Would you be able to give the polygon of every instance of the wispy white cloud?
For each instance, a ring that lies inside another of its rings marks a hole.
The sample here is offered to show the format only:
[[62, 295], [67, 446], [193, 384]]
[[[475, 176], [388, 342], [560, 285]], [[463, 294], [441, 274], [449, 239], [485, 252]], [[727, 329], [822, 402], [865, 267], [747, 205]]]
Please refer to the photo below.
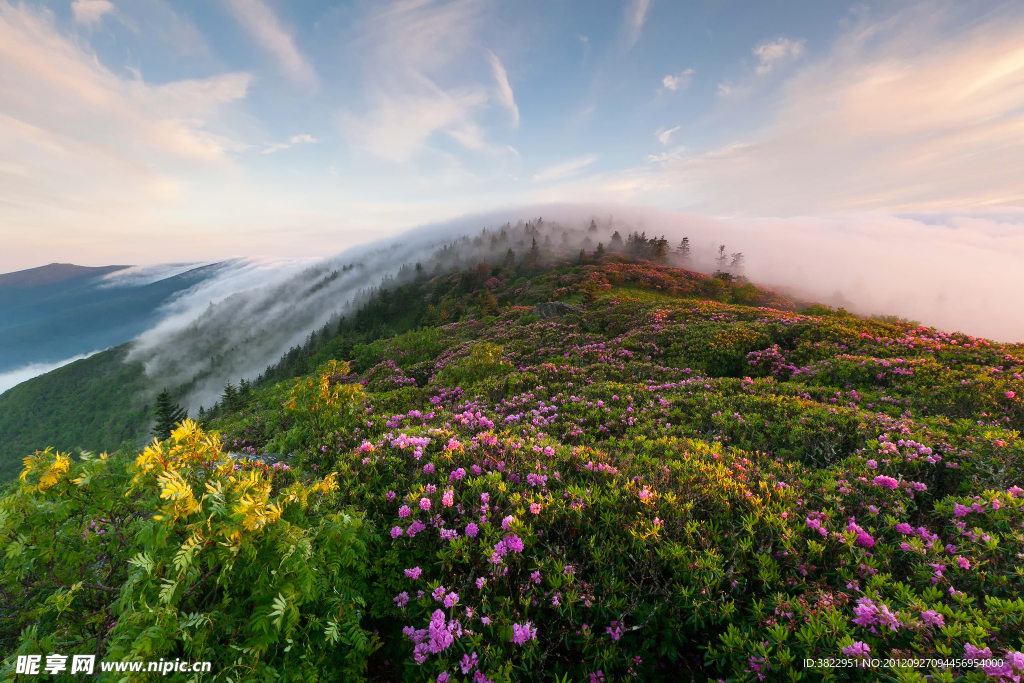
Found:
[[576, 158], [551, 166], [542, 170], [533, 176], [533, 181], [542, 183], [562, 180], [570, 177], [574, 175], [579, 171], [593, 163], [597, 160], [597, 155], [590, 155], [582, 157]]
[[763, 42], [754, 47], [752, 51], [759, 62], [755, 70], [757, 74], [762, 75], [769, 73], [779, 63], [786, 60], [798, 58], [803, 52], [805, 41], [801, 40], [794, 41], [783, 37], [770, 41]]
[[262, 153], [267, 154], [290, 148], [297, 145], [310, 144], [319, 142], [320, 141], [308, 134], [293, 135], [285, 142], [273, 144], [263, 150]]
[[667, 74], [662, 80], [662, 86], [664, 90], [674, 91], [687, 88], [690, 84], [694, 70], [689, 68], [675, 74]]
[[670, 144], [672, 135], [679, 130], [681, 126], [677, 126], [666, 130], [660, 129], [654, 133], [661, 144], [666, 145]]
[[[476, 118], [488, 103], [495, 89], [475, 80], [475, 72], [466, 68], [478, 53], [476, 37], [483, 21], [484, 4], [473, 0], [399, 0], [377, 6], [361, 23], [361, 34], [351, 47], [362, 61], [366, 72], [368, 106], [362, 115], [345, 110], [338, 116], [341, 132], [355, 148], [389, 162], [406, 163], [431, 150], [438, 137], [454, 141], [469, 151], [490, 153], [508, 151], [509, 147], [490, 144]], [[514, 120], [518, 122], [518, 110], [503, 67], [495, 57], [491, 62], [492, 76], [498, 80], [496, 100], [513, 113]]]
[[502, 63], [496, 55], [492, 52], [488, 51], [488, 58], [491, 64], [497, 86], [497, 99], [502, 106], [509, 110], [512, 117], [512, 121], [513, 127], [518, 127], [520, 120], [519, 111], [514, 99], [514, 93], [509, 83], [506, 71]]
[[310, 61], [296, 46], [294, 37], [283, 25], [270, 7], [262, 0], [228, 0], [228, 5], [236, 18], [258, 45], [276, 59], [279, 67], [286, 77], [299, 86], [312, 89], [318, 87], [319, 79]]
[[953, 7], [941, 12], [921, 4], [880, 22], [863, 17], [841, 33], [830, 54], [794, 74], [776, 93], [780, 106], [766, 115], [771, 124], [728, 145], [666, 162], [663, 170], [674, 184], [690, 187], [709, 209], [765, 215], [785, 215], [859, 211], [944, 211], [1024, 204], [1024, 174], [1008, 172], [1024, 159], [1024, 53], [1018, 37], [1024, 32], [1024, 17], [1002, 15], [964, 29]]
[[104, 14], [111, 13], [115, 10], [113, 3], [108, 0], [74, 0], [71, 4], [71, 8], [75, 21], [82, 24], [91, 25], [99, 22], [102, 18]]
[[49, 12], [0, 0], [0, 242], [9, 250], [20, 249], [31, 234], [34, 244], [57, 248], [87, 240], [117, 240], [114, 235], [138, 237], [139, 224], [152, 225], [146, 213], [180, 197], [188, 174], [225, 166], [244, 145], [225, 122], [232, 105], [246, 96], [251, 76], [245, 73], [224, 73], [202, 79], [150, 84], [138, 74], [124, 78], [104, 66], [78, 35], [61, 33]]
[[638, 41], [647, 17], [650, 4], [650, 0], [627, 0], [625, 8], [625, 27], [627, 44], [630, 48]]

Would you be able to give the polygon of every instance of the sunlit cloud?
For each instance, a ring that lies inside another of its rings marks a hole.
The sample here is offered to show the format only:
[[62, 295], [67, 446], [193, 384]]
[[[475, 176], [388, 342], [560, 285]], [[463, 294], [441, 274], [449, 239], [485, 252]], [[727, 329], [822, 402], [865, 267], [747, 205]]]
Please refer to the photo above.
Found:
[[108, 0], [74, 0], [71, 4], [71, 8], [73, 16], [76, 22], [83, 24], [90, 25], [97, 23], [101, 20], [104, 14], [111, 13], [115, 10], [113, 3]]
[[319, 142], [319, 140], [308, 134], [293, 135], [285, 142], [273, 144], [261, 151], [264, 155], [291, 148], [298, 145], [311, 144]]
[[786, 60], [798, 58], [803, 53], [804, 45], [804, 40], [791, 40], [787, 38], [778, 38], [778, 39], [761, 43], [754, 47], [752, 51], [759, 62], [755, 70], [758, 75], [768, 74], [778, 64]]
[[670, 144], [672, 135], [682, 127], [680, 126], [676, 126], [666, 130], [659, 129], [655, 134], [661, 144], [666, 145]]
[[625, 27], [627, 44], [630, 48], [638, 41], [647, 17], [650, 4], [650, 0], [627, 0], [625, 8]]
[[283, 74], [298, 85], [308, 88], [318, 87], [319, 79], [309, 60], [296, 46], [294, 37], [282, 24], [271, 8], [262, 0], [227, 0], [228, 4], [237, 20], [246, 30], [257, 44], [275, 58]]
[[512, 123], [513, 127], [518, 127], [519, 123], [519, 110], [515, 102], [513, 91], [509, 83], [506, 71], [502, 63], [496, 55], [492, 52], [488, 51], [488, 57], [492, 67], [497, 87], [497, 98], [500, 104], [510, 112], [512, 119]]
[[686, 69], [675, 74], [667, 74], [662, 80], [662, 89], [670, 91], [675, 91], [685, 89], [690, 85], [694, 71], [693, 69]]
[[594, 163], [597, 159], [597, 155], [589, 155], [557, 164], [544, 169], [533, 176], [534, 182], [545, 183], [564, 179], [574, 175], [584, 168]]

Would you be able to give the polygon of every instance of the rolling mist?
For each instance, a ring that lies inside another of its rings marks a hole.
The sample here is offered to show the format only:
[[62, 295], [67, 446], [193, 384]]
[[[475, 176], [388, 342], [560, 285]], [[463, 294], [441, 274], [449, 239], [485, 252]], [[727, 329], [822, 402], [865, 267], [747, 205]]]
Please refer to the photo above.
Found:
[[[756, 284], [865, 315], [895, 315], [928, 325], [1006, 341], [1024, 341], [1024, 289], [1018, 273], [1024, 272], [1024, 238], [1014, 236], [1024, 216], [917, 217], [875, 216], [793, 219], [703, 218], [647, 209], [590, 205], [545, 205], [503, 210], [417, 228], [399, 237], [360, 246], [317, 260], [240, 259], [222, 274], [185, 292], [161, 309], [161, 321], [136, 339], [128, 359], [142, 361], [154, 387], [182, 387], [190, 411], [216, 403], [226, 382], [255, 378], [311, 333], [353, 311], [377, 290], [415, 276], [417, 264], [428, 276], [484, 262], [499, 263], [510, 246], [520, 260], [531, 243], [523, 221], [540, 222], [539, 241], [574, 252], [608, 242], [612, 233], [644, 232], [650, 237], [665, 235], [673, 249], [684, 236], [689, 238], [692, 253], [686, 267], [712, 273], [720, 244], [728, 254], [744, 253], [745, 275]], [[138, 270], [116, 274], [122, 278], [146, 276]], [[596, 233], [586, 232], [592, 219], [599, 226]]]

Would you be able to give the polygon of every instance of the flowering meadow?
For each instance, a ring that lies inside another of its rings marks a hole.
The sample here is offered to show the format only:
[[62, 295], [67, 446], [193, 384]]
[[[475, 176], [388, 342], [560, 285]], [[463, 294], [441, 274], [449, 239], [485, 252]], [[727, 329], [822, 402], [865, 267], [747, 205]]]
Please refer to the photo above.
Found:
[[[88, 653], [115, 646], [136, 653], [140, 637], [165, 658], [236, 647], [230, 680], [529, 681], [784, 681], [853, 680], [1015, 681], [1024, 674], [1024, 348], [900, 322], [878, 322], [818, 306], [801, 311], [786, 297], [740, 282], [610, 256], [601, 263], [473, 270], [424, 278], [415, 285], [427, 312], [417, 329], [356, 346], [306, 376], [258, 387], [248, 405], [201, 426], [190, 423], [145, 452], [73, 463], [52, 452], [33, 456], [20, 484], [0, 505], [6, 557], [1, 561], [5, 605], [30, 604], [25, 614], [4, 616], [3, 634], [21, 654], [66, 642]], [[64, 554], [87, 552], [124, 584], [107, 596], [114, 577], [76, 579], [70, 566], [47, 579]], [[805, 659], [946, 659], [953, 665], [878, 668], [806, 666]], [[532, 305], [548, 300], [572, 303], [581, 311], [541, 321]], [[215, 614], [237, 615], [244, 605], [260, 625], [223, 628]], [[102, 504], [85, 500], [92, 477], [112, 491]], [[104, 615], [94, 627], [75, 622], [90, 611]], [[276, 466], [229, 454], [277, 456]], [[954, 663], [964, 658], [1000, 660], [981, 667]]]

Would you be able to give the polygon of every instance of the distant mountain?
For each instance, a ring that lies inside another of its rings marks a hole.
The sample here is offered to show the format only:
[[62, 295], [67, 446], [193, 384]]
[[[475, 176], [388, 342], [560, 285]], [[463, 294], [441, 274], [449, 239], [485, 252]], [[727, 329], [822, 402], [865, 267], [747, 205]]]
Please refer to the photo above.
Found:
[[52, 263], [47, 265], [10, 273], [0, 274], [0, 295], [6, 290], [35, 288], [62, 283], [78, 278], [102, 276], [119, 270], [123, 270], [129, 267], [124, 265], [93, 267], [80, 266], [72, 264]]
[[36, 268], [0, 275], [0, 374], [30, 365], [54, 363], [80, 355], [125, 343], [152, 325], [158, 318], [158, 309], [176, 295], [217, 274], [223, 264], [201, 265], [163, 278], [157, 270], [152, 277], [127, 277], [130, 266], [116, 265], [95, 268], [56, 263]]

